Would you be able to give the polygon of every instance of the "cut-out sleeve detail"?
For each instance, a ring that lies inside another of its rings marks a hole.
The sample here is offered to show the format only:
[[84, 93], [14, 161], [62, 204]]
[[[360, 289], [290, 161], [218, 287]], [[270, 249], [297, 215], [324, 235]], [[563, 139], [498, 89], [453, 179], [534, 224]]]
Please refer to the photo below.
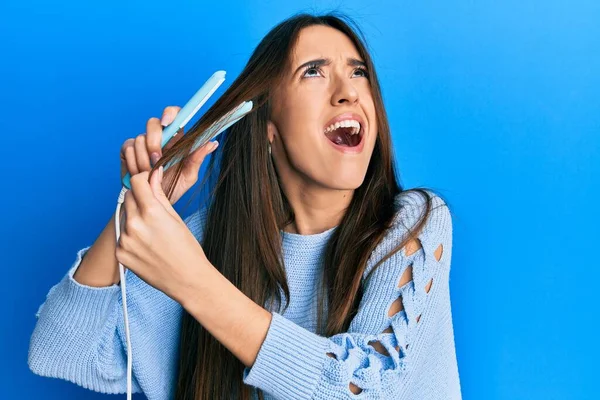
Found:
[[[245, 383], [259, 388], [277, 398], [286, 399], [404, 399], [410, 384], [410, 369], [422, 363], [422, 358], [435, 356], [421, 351], [424, 343], [435, 343], [432, 330], [439, 321], [446, 321], [450, 312], [449, 303], [437, 299], [446, 299], [443, 292], [447, 291], [452, 241], [452, 226], [449, 210], [440, 198], [434, 195], [430, 217], [418, 238], [419, 247], [413, 242], [410, 252], [399, 251], [378, 266], [366, 281], [359, 309], [346, 332], [327, 338], [311, 332], [275, 312], [269, 329], [253, 366], [244, 370], [243, 378]], [[418, 220], [425, 204], [414, 200], [408, 200], [408, 205], [399, 212], [398, 219], [372, 254], [367, 266], [366, 277], [370, 268], [402, 240], [409, 227]], [[398, 298], [402, 298], [402, 309], [389, 315], [390, 308]], [[454, 352], [453, 341], [451, 348], [433, 349], [436, 357], [444, 357], [443, 351]], [[399, 282], [408, 269], [412, 268], [412, 278], [399, 286]], [[441, 390], [438, 399], [461, 397]], [[433, 253], [443, 243], [444, 252], [439, 261]], [[432, 280], [436, 282], [430, 287], [429, 294], [425, 289]], [[418, 374], [434, 374], [425, 369]]]

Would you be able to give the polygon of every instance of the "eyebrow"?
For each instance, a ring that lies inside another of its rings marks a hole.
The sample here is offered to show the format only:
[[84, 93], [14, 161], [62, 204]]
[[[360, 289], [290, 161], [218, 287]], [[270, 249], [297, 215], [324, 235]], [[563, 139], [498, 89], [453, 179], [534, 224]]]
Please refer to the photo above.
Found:
[[[323, 66], [327, 66], [331, 64], [331, 59], [325, 58], [317, 59], [308, 61], [299, 66], [295, 71], [293, 75], [294, 76], [302, 69], [307, 66], [312, 64], [317, 67]], [[347, 65], [355, 67], [361, 66], [366, 68], [366, 64], [362, 61], [354, 58], [347, 58]]]

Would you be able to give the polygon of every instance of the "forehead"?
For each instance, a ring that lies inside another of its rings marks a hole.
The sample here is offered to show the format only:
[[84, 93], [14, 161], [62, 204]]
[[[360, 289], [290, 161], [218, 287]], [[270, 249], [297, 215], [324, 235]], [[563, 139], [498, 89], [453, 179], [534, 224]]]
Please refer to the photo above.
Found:
[[358, 51], [350, 39], [343, 33], [336, 29], [327, 26], [315, 25], [303, 29], [299, 32], [298, 39], [290, 56], [291, 65], [296, 66], [311, 59], [320, 58], [330, 58], [335, 62], [341, 60], [345, 61], [347, 57], [360, 59]]

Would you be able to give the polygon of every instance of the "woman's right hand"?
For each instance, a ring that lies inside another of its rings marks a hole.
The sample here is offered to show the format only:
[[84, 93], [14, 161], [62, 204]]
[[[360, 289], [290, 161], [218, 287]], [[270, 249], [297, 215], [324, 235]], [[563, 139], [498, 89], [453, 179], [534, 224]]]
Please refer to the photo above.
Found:
[[[177, 106], [169, 106], [164, 109], [161, 120], [153, 116], [147, 121], [145, 134], [141, 134], [134, 138], [127, 139], [123, 144], [120, 151], [121, 169], [121, 181], [127, 172], [132, 176], [138, 173], [151, 170], [151, 159], [153, 166], [162, 156], [161, 146], [163, 127], [171, 123], [181, 108]], [[194, 151], [184, 164], [181, 174], [176, 184], [170, 200], [171, 204], [175, 204], [197, 181], [200, 167], [206, 156], [214, 151], [219, 143], [209, 142]], [[171, 139], [165, 146], [165, 150], [170, 148], [183, 137], [183, 127]], [[175, 173], [176, 168], [172, 167], [165, 171], [163, 181], [164, 186], [170, 181], [169, 176]], [[166, 193], [167, 187], [162, 187]]]

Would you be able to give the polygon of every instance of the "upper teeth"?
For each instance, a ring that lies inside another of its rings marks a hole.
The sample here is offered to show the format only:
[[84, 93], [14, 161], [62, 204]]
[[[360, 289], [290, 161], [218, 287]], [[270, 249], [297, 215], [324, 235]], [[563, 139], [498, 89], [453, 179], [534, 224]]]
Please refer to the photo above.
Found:
[[351, 120], [344, 120], [331, 125], [325, 129], [325, 133], [331, 132], [332, 131], [341, 127], [351, 127], [354, 129], [349, 133], [352, 135], [358, 134], [360, 130], [360, 124], [358, 121], [349, 119]]

